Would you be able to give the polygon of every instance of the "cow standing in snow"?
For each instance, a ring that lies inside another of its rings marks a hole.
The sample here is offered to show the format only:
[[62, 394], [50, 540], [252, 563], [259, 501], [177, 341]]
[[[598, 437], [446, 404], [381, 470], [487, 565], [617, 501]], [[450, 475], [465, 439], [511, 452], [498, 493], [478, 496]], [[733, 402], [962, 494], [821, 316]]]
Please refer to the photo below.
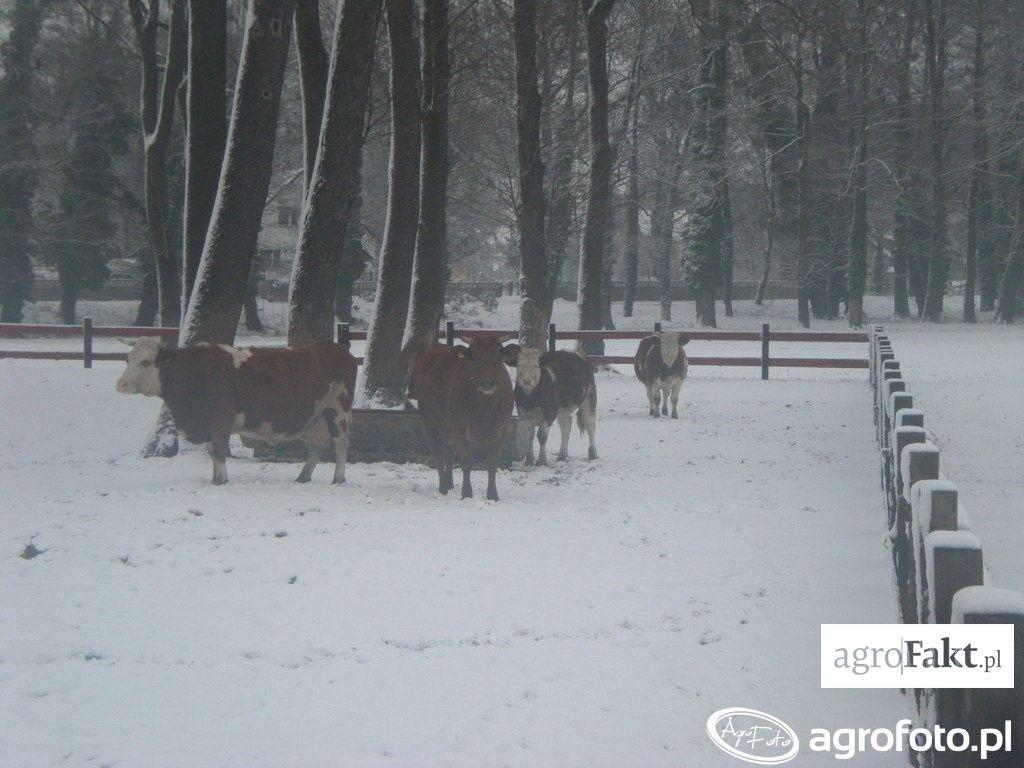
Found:
[[575, 411], [581, 434], [586, 430], [589, 440], [588, 459], [597, 459], [595, 436], [596, 426], [596, 388], [593, 368], [583, 356], [571, 351], [562, 350], [543, 352], [537, 349], [521, 348], [509, 362], [516, 370], [515, 400], [521, 430], [528, 431], [527, 465], [534, 463], [533, 438], [535, 429], [539, 446], [537, 464], [546, 465], [546, 443], [550, 426], [557, 420], [559, 425], [561, 442], [557, 457], [558, 461], [566, 461], [568, 444], [572, 426], [572, 416]]
[[357, 364], [346, 344], [324, 343], [294, 348], [259, 348], [243, 349], [205, 343], [177, 349], [163, 348], [158, 338], [144, 337], [131, 344], [127, 367], [115, 386], [120, 393], [161, 397], [169, 408], [177, 428], [191, 443], [209, 443], [213, 466], [213, 484], [227, 482], [226, 462], [230, 434], [237, 434], [270, 443], [301, 441], [308, 447], [308, 458], [296, 482], [308, 482], [323, 450], [333, 446], [336, 456], [333, 483], [344, 482]]
[[680, 332], [661, 332], [642, 339], [634, 359], [634, 367], [637, 378], [645, 385], [649, 401], [649, 415], [656, 417], [659, 415], [659, 398], [661, 415], [668, 415], [668, 403], [671, 396], [671, 418], [678, 419], [677, 406], [679, 390], [687, 374], [687, 360], [683, 347], [689, 340]]
[[413, 364], [410, 376], [409, 397], [415, 400], [422, 418], [424, 431], [433, 452], [439, 480], [439, 492], [445, 494], [453, 488], [453, 450], [458, 456], [463, 475], [462, 498], [473, 497], [470, 476], [474, 454], [484, 454], [488, 474], [487, 499], [497, 501], [496, 478], [497, 465], [503, 449], [513, 406], [512, 384], [504, 363], [510, 353], [503, 345], [504, 339], [485, 336], [465, 339], [469, 346], [457, 345], [451, 348], [428, 342]]

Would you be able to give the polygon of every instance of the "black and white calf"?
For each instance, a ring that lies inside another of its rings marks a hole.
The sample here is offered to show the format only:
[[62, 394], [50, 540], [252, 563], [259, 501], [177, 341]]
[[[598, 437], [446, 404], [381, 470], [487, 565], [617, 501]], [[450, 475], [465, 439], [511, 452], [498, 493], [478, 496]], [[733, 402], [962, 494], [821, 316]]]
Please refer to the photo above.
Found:
[[678, 419], [677, 406], [679, 391], [687, 373], [687, 359], [683, 347], [689, 341], [681, 332], [661, 332], [642, 339], [635, 356], [634, 367], [637, 378], [645, 385], [649, 401], [649, 415], [658, 417], [660, 404], [660, 415], [668, 415], [668, 402], [671, 397], [671, 418]]
[[536, 462], [541, 465], [546, 464], [546, 444], [549, 428], [557, 419], [560, 430], [561, 443], [557, 458], [560, 462], [567, 460], [567, 452], [572, 423], [572, 414], [576, 413], [580, 432], [586, 432], [589, 440], [588, 459], [596, 459], [596, 388], [593, 369], [587, 360], [575, 352], [563, 350], [544, 352], [529, 348], [520, 348], [509, 364], [516, 368], [516, 381], [514, 396], [521, 430], [528, 432], [527, 464], [534, 463], [533, 436], [536, 431], [539, 450]]

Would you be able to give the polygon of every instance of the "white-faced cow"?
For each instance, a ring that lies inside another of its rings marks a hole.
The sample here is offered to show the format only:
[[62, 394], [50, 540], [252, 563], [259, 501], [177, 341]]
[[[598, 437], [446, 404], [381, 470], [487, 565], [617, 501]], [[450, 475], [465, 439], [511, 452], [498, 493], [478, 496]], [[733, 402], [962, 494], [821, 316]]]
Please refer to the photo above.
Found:
[[562, 350], [544, 352], [524, 346], [508, 363], [516, 368], [516, 383], [514, 393], [520, 427], [528, 438], [526, 464], [533, 464], [533, 436], [535, 430], [539, 446], [537, 464], [546, 464], [546, 443], [550, 426], [557, 420], [559, 425], [561, 442], [557, 458], [560, 462], [567, 460], [567, 449], [572, 426], [572, 414], [576, 412], [580, 433], [586, 432], [589, 439], [588, 460], [597, 458], [595, 437], [597, 395], [593, 368], [584, 357], [572, 351]]
[[178, 349], [163, 348], [158, 338], [144, 337], [131, 344], [127, 367], [115, 386], [120, 393], [162, 397], [169, 409], [179, 432], [192, 443], [209, 443], [213, 466], [213, 484], [227, 482], [226, 461], [231, 433], [271, 443], [301, 441], [308, 447], [308, 458], [296, 481], [308, 482], [323, 450], [333, 446], [336, 456], [334, 483], [344, 482], [357, 364], [345, 344], [324, 343], [294, 348], [235, 348], [225, 345], [200, 344]]
[[677, 405], [680, 388], [687, 374], [687, 359], [683, 347], [688, 341], [687, 337], [679, 332], [661, 332], [642, 339], [634, 359], [634, 367], [637, 378], [646, 386], [649, 403], [649, 415], [658, 417], [660, 400], [660, 415], [668, 415], [668, 402], [671, 397], [671, 418], [678, 418]]

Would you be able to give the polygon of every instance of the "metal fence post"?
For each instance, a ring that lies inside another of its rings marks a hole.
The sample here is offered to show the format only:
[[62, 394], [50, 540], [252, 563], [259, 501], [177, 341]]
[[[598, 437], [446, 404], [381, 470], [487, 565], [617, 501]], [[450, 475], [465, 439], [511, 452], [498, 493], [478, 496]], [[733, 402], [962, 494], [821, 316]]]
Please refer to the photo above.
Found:
[[770, 328], [768, 323], [762, 324], [761, 339], [761, 380], [769, 380], [770, 352]]
[[336, 340], [338, 344], [350, 344], [351, 340], [350, 333], [350, 324], [347, 322], [341, 322], [336, 324]]
[[83, 355], [84, 367], [88, 369], [92, 368], [93, 356], [93, 326], [91, 317], [84, 317], [82, 322], [83, 338]]
[[454, 321], [447, 321], [445, 328], [446, 341], [448, 347], [453, 347], [455, 342], [455, 336]]
[[654, 331], [656, 334], [662, 332], [662, 323], [660, 322], [655, 322], [654, 325]]
[[548, 346], [548, 350], [552, 352], [556, 350], [556, 324], [552, 322], [548, 324], [548, 335], [547, 340]]

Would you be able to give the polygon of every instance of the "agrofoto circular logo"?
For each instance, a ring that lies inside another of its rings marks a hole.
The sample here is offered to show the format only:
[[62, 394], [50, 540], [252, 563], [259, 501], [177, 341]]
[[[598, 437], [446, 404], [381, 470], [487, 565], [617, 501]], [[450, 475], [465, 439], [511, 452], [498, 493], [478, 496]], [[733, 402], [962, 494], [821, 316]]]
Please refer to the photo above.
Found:
[[707, 733], [714, 744], [722, 751], [742, 761], [760, 765], [780, 765], [793, 759], [799, 752], [799, 739], [794, 730], [781, 720], [767, 713], [757, 710], [739, 707], [732, 707], [715, 711], [707, 720]]

